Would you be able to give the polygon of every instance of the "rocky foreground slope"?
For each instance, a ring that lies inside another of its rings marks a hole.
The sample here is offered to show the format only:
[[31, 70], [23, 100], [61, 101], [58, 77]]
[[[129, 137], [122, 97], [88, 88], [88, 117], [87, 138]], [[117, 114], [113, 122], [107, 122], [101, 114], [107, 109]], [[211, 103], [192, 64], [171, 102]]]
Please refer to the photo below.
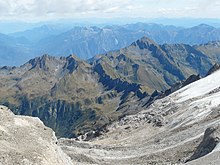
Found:
[[63, 149], [71, 158], [73, 162], [80, 164], [119, 164], [117, 165], [146, 164], [164, 165], [167, 164], [184, 164], [184, 163], [192, 165], [196, 164], [205, 165], [209, 164], [216, 165], [220, 162], [220, 150], [219, 152], [220, 141], [220, 71], [217, 71], [212, 74], [191, 84], [160, 100], [155, 101], [151, 106], [135, 115], [131, 115], [127, 116], [107, 127], [106, 132], [103, 132], [103, 135], [87, 142], [79, 142], [72, 139], [60, 139], [59, 142]]
[[49, 128], [44, 126], [42, 122], [37, 118], [21, 116], [17, 116], [12, 113], [8, 108], [4, 106], [0, 106], [0, 165], [72, 165], [70, 159], [57, 145], [57, 140], [53, 131]]

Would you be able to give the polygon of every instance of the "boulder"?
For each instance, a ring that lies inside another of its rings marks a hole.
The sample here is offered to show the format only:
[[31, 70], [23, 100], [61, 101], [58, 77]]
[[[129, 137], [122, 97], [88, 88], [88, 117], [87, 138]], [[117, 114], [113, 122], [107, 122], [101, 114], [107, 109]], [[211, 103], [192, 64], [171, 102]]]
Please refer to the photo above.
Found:
[[203, 140], [202, 141], [188, 161], [191, 161], [197, 159], [206, 155], [213, 151], [213, 150], [220, 141], [220, 125], [216, 125], [218, 126], [214, 126], [207, 128], [204, 134]]

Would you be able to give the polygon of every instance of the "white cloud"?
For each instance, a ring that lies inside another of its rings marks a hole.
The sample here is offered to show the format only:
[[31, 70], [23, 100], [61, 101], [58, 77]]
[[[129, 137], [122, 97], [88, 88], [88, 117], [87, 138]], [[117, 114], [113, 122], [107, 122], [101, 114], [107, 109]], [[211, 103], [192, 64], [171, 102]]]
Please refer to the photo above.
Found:
[[130, 0], [119, 0], [121, 1], [115, 0], [10, 0], [4, 1], [6, 0], [0, 0], [0, 9], [1, 17], [18, 17], [22, 18], [24, 16], [28, 16], [33, 18], [44, 17], [70, 17], [79, 16], [83, 14], [88, 14], [88, 16], [100, 16], [100, 14], [105, 13], [110, 13], [108, 14], [123, 12], [123, 9], [126, 9], [131, 3], [132, 5], [134, 1]]
[[220, 4], [218, 0], [157, 0], [0, 0], [0, 19], [8, 19], [12, 18], [21, 19], [41, 19], [64, 18], [70, 18], [93, 17], [146, 17], [150, 18], [161, 17], [220, 17]]

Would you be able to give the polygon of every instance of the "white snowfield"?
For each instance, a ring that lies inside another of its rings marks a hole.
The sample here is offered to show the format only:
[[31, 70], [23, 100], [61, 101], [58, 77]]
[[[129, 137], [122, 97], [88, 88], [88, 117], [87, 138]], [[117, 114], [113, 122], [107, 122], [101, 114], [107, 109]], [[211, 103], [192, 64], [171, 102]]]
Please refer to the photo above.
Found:
[[[173, 94], [174, 96], [177, 94], [178, 94], [176, 98], [177, 100], [178, 98], [177, 102], [184, 102], [184, 101], [198, 97], [200, 97], [211, 92], [212, 91], [220, 87], [220, 70], [206, 77], [186, 86]], [[213, 97], [211, 98], [213, 99], [220, 95], [218, 95]]]
[[212, 110], [220, 105], [220, 69], [212, 74], [191, 84], [188, 85], [172, 94], [171, 95], [170, 97], [174, 100], [174, 102], [181, 105], [182, 104], [188, 104], [187, 107], [183, 113], [183, 114], [178, 116], [177, 118], [180, 118], [188, 125], [195, 123], [207, 117], [212, 111]]

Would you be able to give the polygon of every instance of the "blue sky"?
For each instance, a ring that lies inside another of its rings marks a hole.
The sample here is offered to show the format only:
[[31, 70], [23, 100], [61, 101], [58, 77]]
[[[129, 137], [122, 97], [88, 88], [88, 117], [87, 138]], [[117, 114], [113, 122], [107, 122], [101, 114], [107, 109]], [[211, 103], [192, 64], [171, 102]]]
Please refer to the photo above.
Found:
[[14, 19], [19, 20], [47, 20], [65, 18], [87, 18], [91, 17], [104, 18], [127, 17], [161, 18], [159, 17], [170, 18], [181, 18], [185, 17], [198, 18], [220, 18], [220, 0], [0, 0], [0, 20], [10, 20]]

